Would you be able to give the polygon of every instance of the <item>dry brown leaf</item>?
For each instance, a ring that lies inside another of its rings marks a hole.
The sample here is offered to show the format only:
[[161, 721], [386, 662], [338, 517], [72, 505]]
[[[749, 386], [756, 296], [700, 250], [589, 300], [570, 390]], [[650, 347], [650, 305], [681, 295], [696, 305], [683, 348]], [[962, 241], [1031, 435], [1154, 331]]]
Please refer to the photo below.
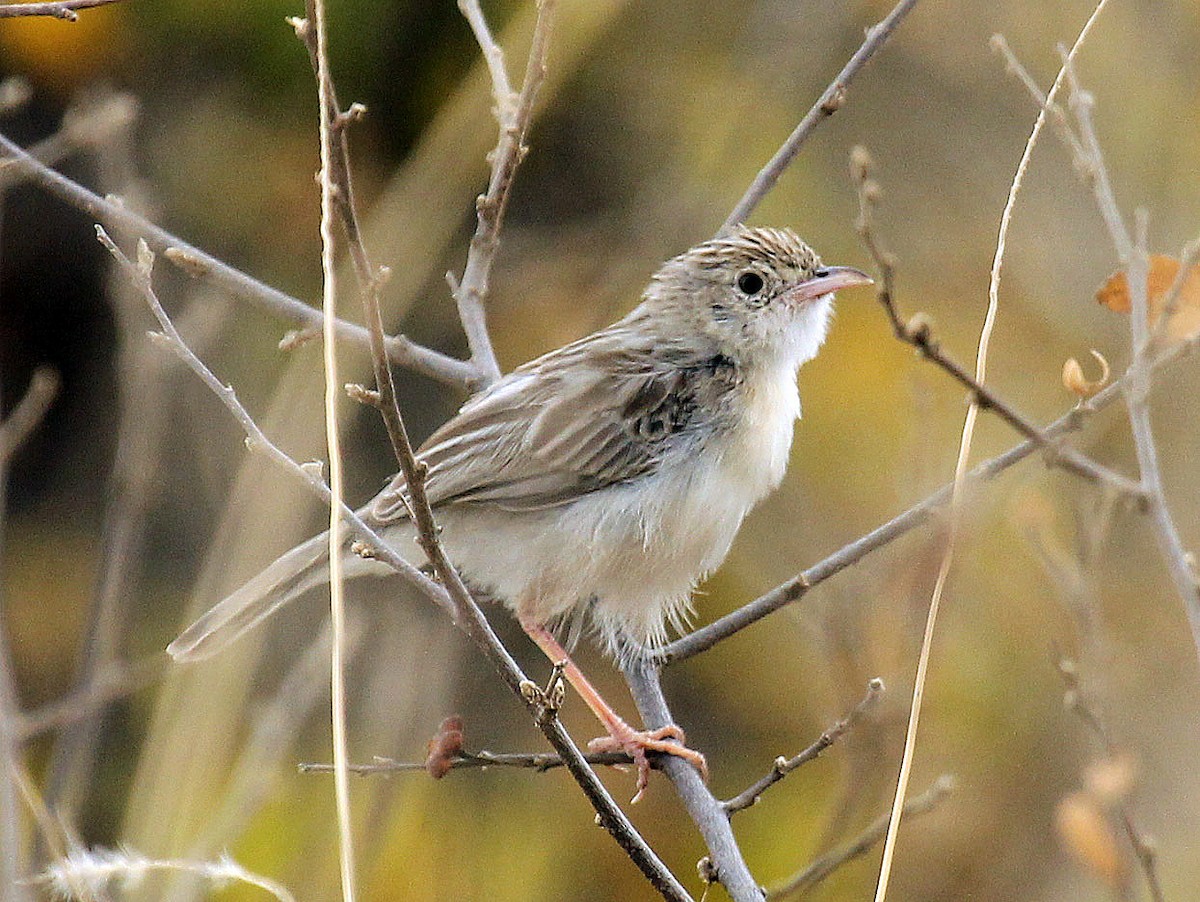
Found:
[[1082, 865], [1110, 886], [1122, 887], [1128, 878], [1128, 862], [1122, 854], [1111, 822], [1098, 802], [1085, 793], [1075, 793], [1062, 799], [1057, 806], [1055, 820], [1057, 831], [1064, 845]]
[[[1193, 266], [1186, 276], [1177, 300], [1175, 311], [1168, 323], [1166, 333], [1167, 340], [1185, 340], [1200, 333], [1200, 266]], [[1150, 267], [1147, 285], [1151, 327], [1155, 326], [1162, 312], [1166, 296], [1179, 273], [1181, 262], [1167, 255], [1153, 254], [1149, 259]], [[1109, 278], [1096, 294], [1097, 302], [1119, 313], [1129, 313], [1132, 305], [1125, 273], [1119, 270]]]

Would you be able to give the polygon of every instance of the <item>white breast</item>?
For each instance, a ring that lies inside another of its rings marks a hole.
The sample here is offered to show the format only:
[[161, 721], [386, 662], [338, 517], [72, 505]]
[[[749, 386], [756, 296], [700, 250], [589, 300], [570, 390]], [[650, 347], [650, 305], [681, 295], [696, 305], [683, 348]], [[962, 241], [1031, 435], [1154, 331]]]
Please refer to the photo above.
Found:
[[650, 643], [664, 640], [668, 623], [676, 625], [686, 616], [693, 586], [723, 561], [746, 513], [784, 477], [799, 402], [793, 369], [774, 372], [755, 374], [745, 386], [745, 414], [739, 425], [698, 451], [684, 466], [677, 460], [651, 478], [594, 492], [569, 505], [549, 510], [516, 514], [479, 507], [460, 519], [448, 509], [443, 520], [445, 542], [465, 574], [522, 613], [547, 622], [595, 599], [593, 618], [609, 642], [622, 633]]

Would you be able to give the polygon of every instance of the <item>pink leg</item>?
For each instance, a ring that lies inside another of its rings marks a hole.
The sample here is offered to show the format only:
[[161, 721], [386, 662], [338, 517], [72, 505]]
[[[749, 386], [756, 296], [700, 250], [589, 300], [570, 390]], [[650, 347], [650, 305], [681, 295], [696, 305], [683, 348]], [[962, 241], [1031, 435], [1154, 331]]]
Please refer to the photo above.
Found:
[[604, 726], [609, 735], [592, 740], [588, 746], [591, 751], [624, 751], [632, 757], [638, 770], [637, 790], [632, 802], [637, 803], [647, 787], [650, 767], [647, 752], [653, 752], [674, 755], [692, 763], [707, 780], [707, 764], [702, 754], [686, 747], [683, 731], [676, 724], [651, 731], [638, 731], [631, 727], [602, 697], [550, 631], [541, 624], [521, 617], [522, 628], [554, 664], [563, 664], [563, 674]]

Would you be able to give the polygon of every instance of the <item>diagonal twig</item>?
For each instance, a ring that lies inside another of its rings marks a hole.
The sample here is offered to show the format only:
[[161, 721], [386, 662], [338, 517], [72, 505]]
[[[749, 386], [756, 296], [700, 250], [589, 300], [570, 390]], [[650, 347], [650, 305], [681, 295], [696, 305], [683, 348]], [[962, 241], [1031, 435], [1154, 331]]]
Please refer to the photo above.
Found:
[[901, 0], [883, 20], [868, 29], [863, 43], [810, 109], [769, 162], [762, 168], [722, 225], [721, 233], [725, 233], [746, 220], [798, 154], [802, 146], [818, 125], [838, 111], [844, 103], [850, 82], [883, 45], [916, 4], [917, 0]]
[[[1116, 198], [1092, 117], [1093, 96], [1081, 88], [1069, 59], [1063, 64], [1069, 90], [1068, 106], [1075, 123], [1060, 109], [1050, 108], [1055, 122], [1083, 180], [1091, 190], [1122, 269], [1126, 272], [1131, 302], [1131, 327], [1132, 361], [1122, 383], [1147, 508], [1169, 574], [1184, 605], [1195, 649], [1200, 655], [1200, 585], [1167, 503], [1150, 416], [1151, 374], [1159, 361], [1174, 354], [1158, 355], [1150, 328], [1147, 281], [1148, 261], [1145, 248], [1136, 242], [1125, 222]], [[1009, 71], [1017, 75], [1039, 105], [1047, 106], [1046, 99], [1003, 40], [992, 43], [1004, 54]]]
[[[800, 599], [812, 588], [856, 563], [871, 553], [923, 524], [950, 501], [952, 484], [948, 483], [891, 520], [844, 546], [802, 572], [734, 611], [664, 646], [654, 654], [654, 661], [661, 666], [677, 663], [701, 653], [774, 612]], [[1080, 428], [1087, 417], [1108, 407], [1122, 397], [1125, 381], [1123, 377], [1041, 429], [1043, 435], [1051, 440]], [[1028, 439], [1015, 445], [1007, 451], [976, 466], [964, 478], [968, 485], [991, 479], [1040, 450], [1042, 445]], [[1152, 365], [1157, 370], [1177, 362], [1200, 349], [1200, 335], [1174, 346], [1157, 357]]]
[[822, 733], [810, 746], [791, 758], [778, 757], [769, 772], [745, 790], [721, 804], [730, 816], [757, 804], [766, 790], [800, 767], [814, 760], [850, 730], [866, 711], [872, 708], [884, 691], [884, 682], [877, 677], [869, 681], [866, 695], [848, 714]]
[[[888, 822], [888, 814], [882, 814], [856, 838], [844, 846], [820, 857], [776, 888], [769, 890], [766, 898], [772, 902], [812, 888], [824, 880], [837, 869], [852, 860], [865, 854], [884, 837]], [[910, 817], [931, 811], [939, 805], [954, 788], [954, 779], [948, 775], [942, 775], [925, 792], [909, 799], [905, 805], [905, 816]]]
[[[323, 313], [304, 302], [256, 279], [179, 238], [113, 200], [100, 196], [35, 159], [8, 138], [0, 134], [0, 171], [10, 166], [37, 186], [106, 225], [113, 230], [141, 236], [155, 253], [160, 253], [189, 276], [204, 278], [220, 288], [279, 317], [319, 330], [323, 323]], [[478, 375], [473, 365], [425, 347], [400, 334], [386, 339], [388, 357], [394, 363], [447, 384], [470, 387], [477, 383]], [[357, 324], [339, 320], [336, 324], [338, 338], [365, 346], [369, 343], [367, 331]]]
[[907, 321], [900, 315], [895, 296], [895, 264], [893, 255], [882, 246], [874, 229], [873, 213], [880, 194], [878, 185], [872, 177], [870, 159], [865, 149], [857, 147], [852, 154], [851, 172], [858, 192], [859, 212], [856, 228], [880, 272], [877, 297], [887, 316], [895, 337], [916, 349], [923, 358], [932, 362], [969, 390], [973, 404], [980, 410], [990, 410], [1022, 436], [1039, 444], [1045, 449], [1050, 462], [1094, 482], [1106, 483], [1131, 496], [1140, 497], [1143, 491], [1138, 483], [1099, 464], [1072, 448], [1051, 442], [1038, 427], [946, 353], [934, 336], [928, 320], [920, 314]]

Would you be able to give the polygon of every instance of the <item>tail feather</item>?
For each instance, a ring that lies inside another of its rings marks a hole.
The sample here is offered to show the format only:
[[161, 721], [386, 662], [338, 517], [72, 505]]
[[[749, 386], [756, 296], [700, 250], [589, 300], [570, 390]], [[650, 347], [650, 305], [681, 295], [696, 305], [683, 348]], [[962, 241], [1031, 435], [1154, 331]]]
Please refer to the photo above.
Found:
[[[205, 613], [167, 646], [167, 651], [176, 660], [182, 662], [202, 660], [216, 654], [285, 605], [317, 586], [329, 582], [328, 532], [316, 536], [284, 554], [245, 584]], [[371, 568], [355, 566], [355, 562], [367, 564], [361, 557], [346, 551], [347, 577], [359, 575]]]

